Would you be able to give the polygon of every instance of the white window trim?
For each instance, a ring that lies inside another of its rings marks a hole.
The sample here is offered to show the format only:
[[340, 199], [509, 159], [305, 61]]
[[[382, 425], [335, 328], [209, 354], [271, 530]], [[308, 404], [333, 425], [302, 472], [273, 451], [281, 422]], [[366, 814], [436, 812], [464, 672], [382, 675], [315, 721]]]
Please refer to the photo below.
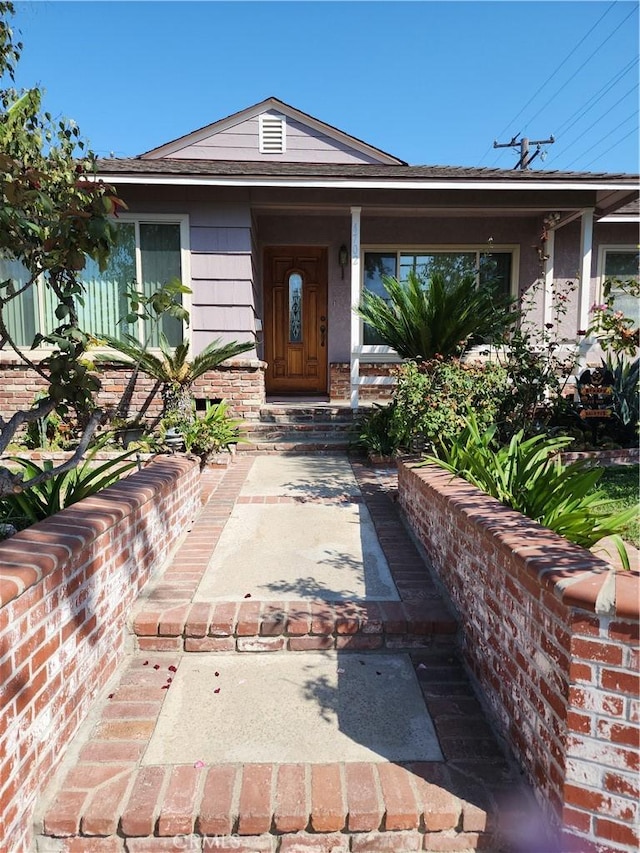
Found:
[[[399, 258], [402, 253], [413, 253], [417, 254], [465, 252], [488, 253], [494, 252], [511, 253], [512, 257], [510, 292], [511, 296], [517, 298], [519, 293], [519, 282], [520, 248], [519, 244], [496, 244], [488, 247], [486, 243], [458, 244], [440, 244], [434, 245], [412, 244], [403, 245], [393, 244], [361, 244], [361, 255], [362, 259], [360, 277], [360, 293], [364, 292], [364, 255], [369, 252], [396, 254], [399, 269]], [[386, 362], [401, 362], [402, 360], [393, 348], [382, 345], [368, 345], [360, 344], [356, 348], [362, 361], [367, 363]], [[363, 341], [364, 331], [364, 322], [360, 317], [359, 341]]]
[[[137, 281], [141, 281], [140, 223], [162, 223], [169, 224], [174, 223], [180, 226], [181, 262], [181, 276], [183, 284], [192, 289], [191, 268], [190, 233], [189, 214], [161, 214], [131, 213], [120, 213], [117, 218], [110, 219], [113, 223], [126, 222], [131, 222], [135, 224], [136, 255], [135, 260]], [[29, 353], [29, 357], [36, 362], [50, 355], [53, 348], [52, 346], [41, 346], [32, 350], [28, 347], [18, 348]], [[45, 312], [44, 299], [44, 287], [36, 286], [36, 296], [38, 303], [38, 316], [43, 317]], [[192, 325], [183, 322], [183, 340], [188, 342], [192, 347]], [[191, 321], [192, 293], [183, 294], [182, 305], [188, 312]], [[15, 354], [9, 349], [0, 352], [0, 363], [4, 363], [5, 357], [16, 358]], [[97, 348], [92, 348], [91, 352], [99, 353], [110, 352], [108, 348]], [[139, 320], [139, 331], [141, 336], [144, 321]], [[158, 348], [149, 348], [150, 352], [159, 352]]]
[[606, 281], [605, 266], [607, 252], [621, 252], [638, 253], [638, 244], [628, 244], [601, 244], [598, 249], [598, 254], [596, 276], [597, 281], [595, 299], [595, 303], [602, 303], [604, 297], [603, 292], [604, 282]]

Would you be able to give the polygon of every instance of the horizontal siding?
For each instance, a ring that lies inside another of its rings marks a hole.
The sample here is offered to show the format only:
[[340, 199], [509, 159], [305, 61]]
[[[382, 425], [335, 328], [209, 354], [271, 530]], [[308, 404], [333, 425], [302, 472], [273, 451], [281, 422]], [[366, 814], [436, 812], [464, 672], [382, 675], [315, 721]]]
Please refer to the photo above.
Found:
[[242, 339], [245, 340], [249, 337], [253, 337], [254, 324], [254, 312], [252, 306], [227, 305], [198, 305], [193, 312], [193, 331], [212, 331], [216, 333], [224, 331], [237, 331], [242, 334]]
[[197, 253], [220, 252], [251, 252], [251, 233], [249, 228], [192, 226], [190, 234], [192, 251]]
[[234, 280], [251, 279], [252, 274], [251, 259], [249, 254], [237, 254], [215, 253], [202, 254], [192, 253], [191, 262], [191, 274], [193, 280], [201, 279]]
[[[208, 331], [200, 331], [194, 330], [192, 337], [193, 350], [196, 355], [200, 352], [214, 339], [219, 339], [221, 344], [224, 344], [236, 341], [243, 341], [252, 339], [254, 335], [250, 335], [241, 330], [231, 331], [221, 331], [217, 334], [213, 334]], [[255, 349], [239, 355], [238, 359], [249, 359], [257, 357]]]
[[[261, 154], [259, 150], [259, 120], [257, 116], [225, 131], [221, 131], [166, 156], [175, 159], [190, 159], [297, 162], [324, 163], [374, 163], [379, 162], [376, 158], [365, 154], [302, 123], [287, 118], [286, 137], [286, 152], [282, 154]], [[272, 110], [268, 114], [277, 114]]]
[[192, 304], [200, 306], [205, 305], [253, 305], [253, 286], [250, 280], [238, 281], [223, 280], [225, 281], [198, 280], [193, 282]]
[[251, 228], [251, 212], [248, 204], [231, 204], [201, 203], [195, 204], [190, 201], [188, 209], [191, 227], [250, 228]]

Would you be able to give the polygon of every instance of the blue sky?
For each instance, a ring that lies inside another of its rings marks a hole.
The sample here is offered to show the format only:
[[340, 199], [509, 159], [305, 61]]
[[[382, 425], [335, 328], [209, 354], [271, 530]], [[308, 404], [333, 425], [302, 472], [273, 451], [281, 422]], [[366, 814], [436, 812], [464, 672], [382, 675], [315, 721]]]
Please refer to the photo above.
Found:
[[538, 141], [557, 136], [535, 168], [620, 172], [638, 172], [638, 4], [634, 2], [518, 2], [331, 2], [64, 2], [16, 2], [15, 26], [25, 45], [16, 83], [21, 86], [40, 85], [46, 90], [45, 107], [55, 115], [73, 118], [98, 155], [133, 156], [262, 100], [271, 95], [411, 163], [514, 167], [518, 154], [510, 149], [492, 150], [493, 139], [506, 143], [518, 132]]

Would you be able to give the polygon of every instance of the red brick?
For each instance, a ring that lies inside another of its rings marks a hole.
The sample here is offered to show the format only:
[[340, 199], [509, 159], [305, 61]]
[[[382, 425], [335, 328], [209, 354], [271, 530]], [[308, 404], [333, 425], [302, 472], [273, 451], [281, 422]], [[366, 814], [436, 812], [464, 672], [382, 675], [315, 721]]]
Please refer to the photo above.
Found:
[[329, 604], [314, 602], [311, 605], [311, 612], [312, 618], [311, 633], [317, 635], [328, 635], [334, 633], [335, 625], [333, 611]]
[[237, 767], [229, 765], [223, 765], [209, 769], [206, 777], [197, 828], [200, 833], [208, 835], [225, 835], [232, 832], [236, 816], [233, 810], [234, 792], [236, 783]]
[[628, 694], [634, 697], [640, 695], [640, 676], [621, 671], [603, 669], [601, 673], [601, 684], [604, 689], [612, 690]]
[[288, 647], [290, 651], [324, 651], [334, 648], [335, 640], [334, 636], [304, 636], [302, 637], [292, 637], [288, 638]]
[[445, 789], [432, 783], [432, 766], [428, 764], [416, 763], [409, 766], [414, 775], [413, 783], [416, 791], [418, 807], [422, 810], [426, 831], [431, 832], [453, 829], [457, 827], [461, 812], [461, 805], [459, 800]]
[[259, 634], [260, 622], [260, 602], [244, 601], [239, 604], [237, 617], [236, 632], [237, 636], [255, 636]]
[[345, 773], [348, 819], [348, 828], [350, 832], [365, 832], [377, 830], [380, 826], [384, 810], [380, 801], [374, 765], [365, 763], [347, 763], [345, 767]]
[[460, 832], [453, 834], [442, 832], [427, 832], [424, 837], [424, 850], [430, 853], [470, 853], [470, 851], [483, 850], [493, 853], [497, 849], [490, 837], [486, 838], [482, 834], [470, 832]]
[[562, 820], [563, 826], [576, 830], [582, 833], [591, 834], [591, 815], [585, 812], [565, 806], [562, 813]]
[[111, 835], [116, 834], [118, 827], [121, 811], [121, 806], [134, 770], [130, 770], [109, 781], [96, 790], [85, 807], [81, 823], [82, 834], [93, 835]]
[[225, 652], [234, 651], [236, 647], [236, 642], [234, 636], [210, 637], [202, 638], [186, 638], [184, 645], [186, 652]]
[[63, 789], [56, 798], [53, 804], [46, 813], [43, 821], [45, 832], [49, 835], [59, 836], [78, 834], [80, 821], [87, 796], [87, 791], [69, 791]]
[[234, 634], [236, 621], [237, 604], [233, 602], [226, 602], [215, 605], [209, 628], [209, 635], [214, 636], [229, 636]]
[[181, 636], [171, 637], [149, 637], [139, 636], [137, 639], [137, 646], [140, 651], [181, 651], [183, 647], [183, 640]]
[[236, 641], [236, 648], [238, 652], [271, 652], [283, 650], [286, 646], [286, 638], [282, 636], [253, 636], [249, 637], [238, 637]]
[[158, 632], [160, 636], [169, 637], [180, 637], [184, 634], [185, 625], [191, 604], [182, 604], [162, 612], [159, 622]]
[[188, 834], [192, 832], [194, 827], [196, 804], [196, 798], [202, 770], [190, 765], [184, 765], [173, 768], [165, 795], [161, 804], [158, 820], [158, 835], [165, 836]]
[[607, 791], [640, 800], [640, 781], [637, 776], [632, 778], [627, 777], [611, 772], [613, 773], [606, 773], [604, 777], [604, 786]]
[[265, 636], [277, 636], [282, 634], [285, 628], [287, 607], [285, 603], [281, 602], [272, 602], [264, 605], [262, 611], [261, 618], [260, 633]]
[[355, 605], [347, 603], [343, 604], [341, 603], [334, 606], [335, 622], [335, 631], [339, 634], [353, 634], [358, 632], [360, 625], [357, 609]]
[[158, 800], [165, 780], [165, 768], [153, 766], [140, 768], [128, 799], [122, 813], [121, 823], [122, 831], [126, 836], [145, 835], [150, 835], [154, 833], [157, 815], [159, 807]]
[[314, 764], [311, 768], [311, 824], [315, 832], [338, 832], [344, 828], [346, 821], [346, 811], [340, 764]]
[[283, 836], [280, 842], [279, 853], [349, 853], [349, 837], [337, 832], [335, 833], [297, 833], [293, 835]]
[[272, 820], [272, 782], [274, 767], [270, 764], [250, 764], [243, 767], [240, 793], [238, 831], [239, 835], [255, 835], [269, 831]]
[[600, 720], [597, 727], [598, 734], [605, 740], [609, 740], [610, 742], [633, 746], [640, 749], [640, 728], [616, 723], [611, 723], [610, 721]]
[[277, 777], [274, 814], [274, 825], [277, 832], [289, 833], [304, 830], [309, 822], [309, 809], [305, 766], [301, 764], [289, 764], [279, 766], [277, 770]]
[[404, 853], [411, 851], [418, 851], [422, 849], [423, 835], [417, 831], [375, 832], [354, 834], [351, 839], [351, 852], [356, 853], [390, 853], [395, 853], [400, 850]]
[[124, 840], [114, 836], [108, 837], [96, 837], [66, 838], [61, 841], [63, 846], [60, 849], [60, 853], [124, 853], [125, 849]]
[[297, 636], [308, 634], [311, 632], [312, 620], [312, 615], [309, 605], [298, 603], [289, 603], [286, 625], [286, 630], [287, 634]]
[[384, 642], [382, 635], [363, 635], [359, 634], [355, 635], [338, 636], [336, 639], [336, 647], [339, 651], [348, 649], [355, 650], [373, 650], [381, 648]]
[[598, 839], [607, 839], [617, 843], [626, 845], [637, 848], [640, 840], [637, 832], [633, 826], [622, 824], [596, 816], [595, 825], [595, 834]]
[[152, 611], [145, 609], [136, 615], [133, 625], [134, 633], [138, 636], [154, 636], [158, 635], [159, 620], [161, 615], [161, 611]]
[[591, 717], [571, 711], [567, 712], [567, 727], [569, 731], [577, 732], [585, 734], [591, 733], [592, 719]]
[[203, 638], [207, 636], [209, 626], [212, 613], [212, 607], [207, 603], [199, 602], [191, 605], [187, 618], [184, 632], [186, 637]]
[[607, 663], [613, 666], [618, 666], [622, 664], [622, 647], [600, 641], [586, 640], [578, 637], [573, 639], [571, 646], [571, 652], [573, 656], [588, 661], [594, 661]]
[[[126, 843], [126, 853], [200, 853], [202, 847], [199, 840], [194, 836], [183, 839], [151, 837], [153, 838], [127, 838]], [[214, 849], [219, 851], [224, 848], [218, 847]], [[177, 840], [180, 846], [176, 846]]]
[[412, 776], [411, 772], [400, 766], [392, 764], [379, 764], [378, 772], [385, 811], [385, 828], [392, 831], [418, 828], [420, 824], [420, 812], [417, 805], [411, 781]]

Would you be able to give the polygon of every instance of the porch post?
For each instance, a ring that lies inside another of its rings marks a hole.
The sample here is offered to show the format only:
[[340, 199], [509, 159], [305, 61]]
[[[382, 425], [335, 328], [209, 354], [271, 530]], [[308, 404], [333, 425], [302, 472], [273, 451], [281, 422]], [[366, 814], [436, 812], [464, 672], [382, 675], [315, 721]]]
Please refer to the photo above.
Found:
[[543, 325], [551, 323], [553, 318], [554, 283], [555, 243], [555, 231], [550, 229], [547, 234], [546, 247], [546, 253], [548, 257], [545, 268], [543, 307]]
[[355, 313], [354, 308], [359, 304], [360, 296], [361, 263], [360, 248], [361, 207], [351, 207], [351, 315], [350, 338], [350, 404], [353, 409], [357, 408], [359, 403], [360, 353], [355, 349], [361, 345], [361, 325], [359, 316]]
[[589, 324], [589, 309], [591, 278], [593, 235], [594, 212], [593, 208], [582, 210], [581, 221], [581, 256], [578, 323], [578, 329], [586, 329]]

